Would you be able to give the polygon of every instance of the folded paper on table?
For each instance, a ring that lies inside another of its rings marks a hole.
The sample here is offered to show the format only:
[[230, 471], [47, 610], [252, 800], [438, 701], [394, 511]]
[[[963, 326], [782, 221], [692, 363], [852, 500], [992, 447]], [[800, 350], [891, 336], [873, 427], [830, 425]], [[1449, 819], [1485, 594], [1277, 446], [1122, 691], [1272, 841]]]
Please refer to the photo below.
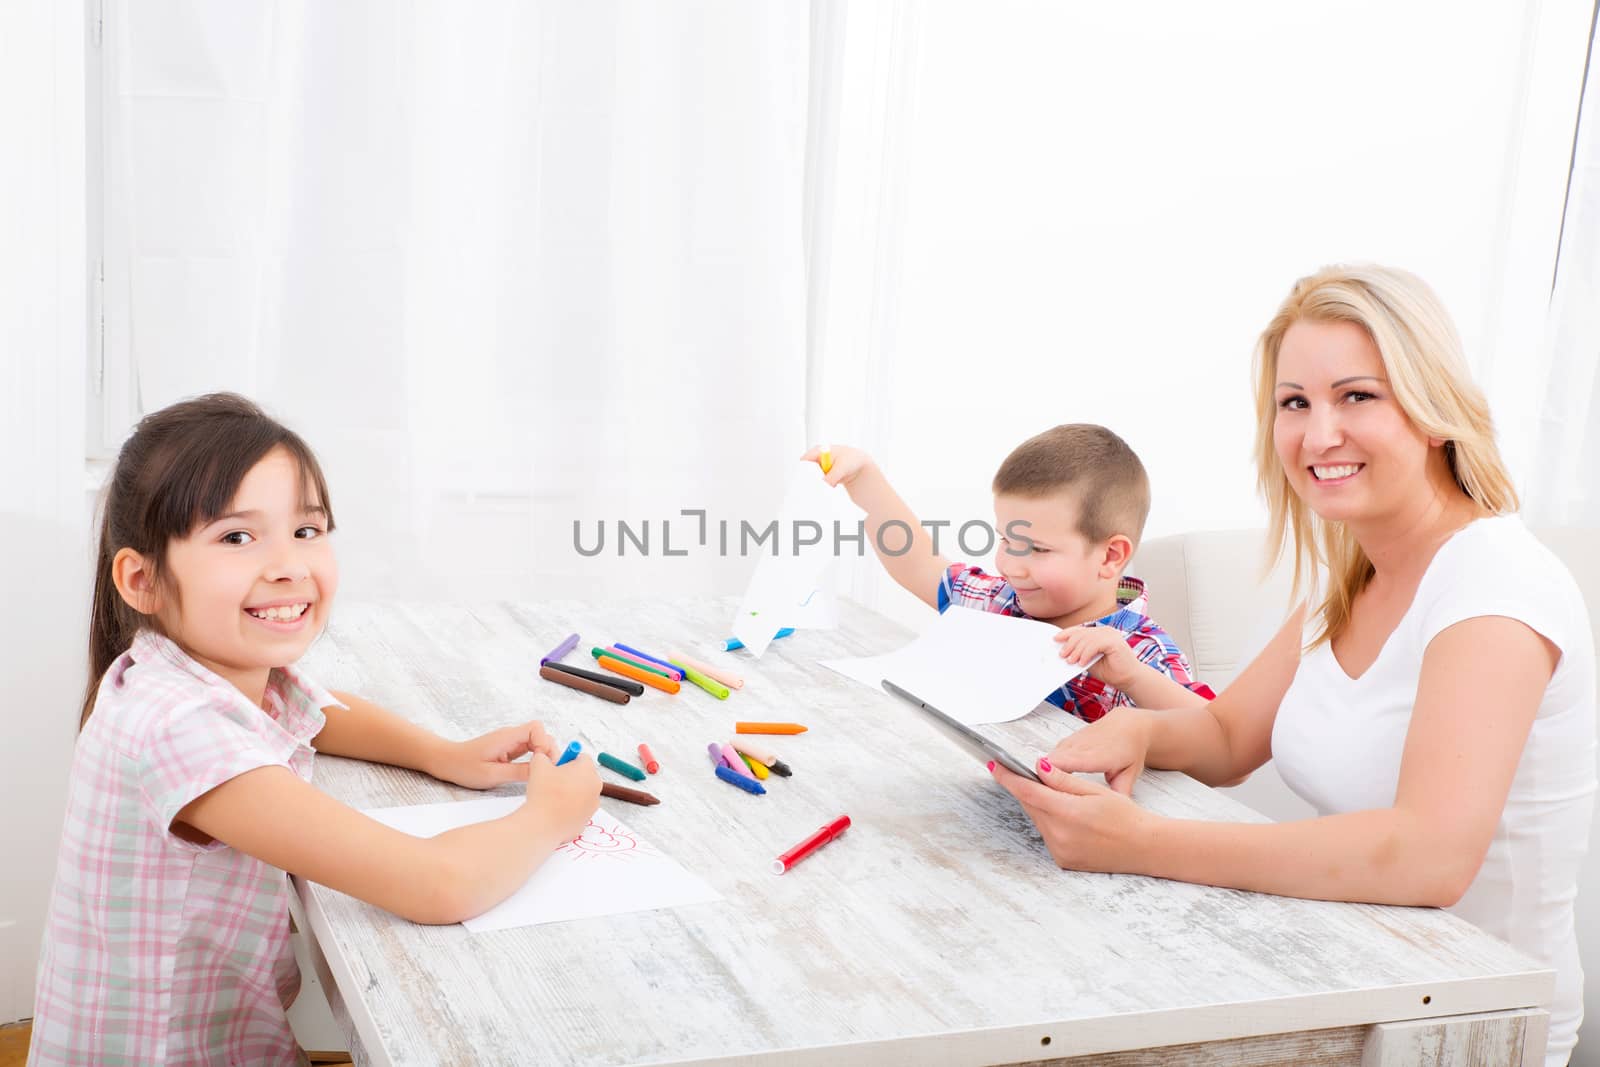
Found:
[[792, 477], [780, 513], [771, 549], [761, 545], [755, 570], [730, 630], [756, 658], [762, 655], [780, 628], [824, 629], [837, 627], [837, 608], [830, 588], [836, 553], [834, 522], [853, 534], [857, 520], [847, 518], [848, 498], [842, 489], [827, 487], [814, 463], [805, 463], [802, 470]]
[[915, 641], [893, 652], [875, 657], [823, 661], [823, 665], [881, 693], [881, 681], [886, 678], [967, 725], [1011, 721], [1035, 709], [1049, 694], [1086, 669], [1061, 660], [1059, 643], [1054, 640], [1059, 628], [1045, 622], [951, 606]]
[[[596, 810], [582, 834], [560, 846], [517, 892], [495, 907], [463, 924], [471, 931], [480, 932], [721, 900], [717, 891], [602, 810]], [[421, 837], [431, 837], [448, 830], [508, 815], [523, 803], [522, 797], [491, 797], [458, 802], [370, 809], [365, 813], [391, 827]]]

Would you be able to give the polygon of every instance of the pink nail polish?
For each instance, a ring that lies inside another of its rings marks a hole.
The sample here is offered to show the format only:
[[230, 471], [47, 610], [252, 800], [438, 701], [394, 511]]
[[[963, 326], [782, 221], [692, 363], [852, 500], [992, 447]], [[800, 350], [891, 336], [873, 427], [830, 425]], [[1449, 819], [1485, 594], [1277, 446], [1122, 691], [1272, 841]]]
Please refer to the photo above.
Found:
[[995, 766], [994, 761], [989, 761], [986, 765], [987, 769], [992, 772]]
[[1038, 762], [1039, 767], [1043, 772], [1048, 773], [1052, 771], [1052, 766], [1046, 758], [1040, 758]]

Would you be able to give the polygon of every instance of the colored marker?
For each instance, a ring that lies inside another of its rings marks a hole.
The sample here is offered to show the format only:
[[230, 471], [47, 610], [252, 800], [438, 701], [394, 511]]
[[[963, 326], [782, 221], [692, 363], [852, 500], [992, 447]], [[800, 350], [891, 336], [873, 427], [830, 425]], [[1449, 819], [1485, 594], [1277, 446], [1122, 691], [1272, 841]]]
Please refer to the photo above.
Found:
[[575, 648], [579, 640], [579, 634], [573, 633], [564, 640], [540, 660], [541, 667], [553, 660], [559, 660]]
[[768, 766], [772, 773], [786, 778], [792, 776], [792, 770], [783, 760], [775, 760]]
[[821, 828], [775, 859], [771, 865], [773, 873], [781, 875], [822, 846], [839, 836], [852, 825], [849, 815], [843, 815]]
[[737, 772], [720, 764], [715, 769], [716, 776], [722, 780], [738, 787], [754, 795], [764, 795], [766, 791], [764, 787], [752, 777]]
[[749, 756], [770, 767], [777, 758], [773, 753], [757, 744], [739, 736], [735, 736], [730, 742], [735, 749], [742, 754]]
[[659, 798], [647, 792], [626, 787], [607, 782], [602, 784], [601, 795], [644, 806], [660, 804]]
[[831, 455], [831, 451], [827, 448], [823, 448], [821, 451], [817, 461], [823, 473], [828, 474], [831, 470], [833, 460]]
[[768, 779], [770, 772], [766, 766], [758, 761], [740, 752], [739, 757], [743, 762], [755, 776], [759, 780], [764, 780]]
[[720, 743], [713, 742], [708, 744], [708, 751], [714, 766], [726, 766], [726, 759], [722, 753], [722, 747]]
[[730, 691], [727, 687], [695, 670], [685, 667], [681, 667], [687, 680], [719, 699], [727, 699]]
[[582, 747], [579, 741], [575, 740], [570, 742], [556, 762], [555, 766], [560, 766], [576, 758], [580, 752]]
[[642, 669], [653, 671], [659, 673], [676, 681], [682, 681], [682, 669], [668, 664], [662, 664], [625, 651], [619, 646], [612, 645], [606, 648], [604, 652], [624, 662], [630, 663]]
[[541, 678], [619, 704], [627, 704], [631, 698], [629, 694], [611, 686], [564, 673], [554, 665], [542, 665], [539, 671]]
[[638, 683], [608, 675], [586, 670], [560, 663], [550, 663], [541, 668], [560, 672], [569, 676], [583, 679], [607, 686], [633, 696], [643, 696], [644, 686]]
[[620, 643], [614, 643], [613, 647], [636, 659], [643, 660], [664, 668], [674, 668], [668, 660], [657, 657]]
[[[674, 681], [681, 681], [681, 679], [668, 674], [667, 670], [634, 659], [613, 649], [596, 647], [591, 649], [591, 655], [597, 660], [607, 657], [627, 665], [639, 671], [645, 672]], [[671, 674], [675, 675], [679, 673], [675, 669]]]
[[777, 722], [742, 722], [736, 722], [736, 733], [745, 734], [793, 735], [806, 732], [808, 728], [801, 724]]
[[737, 773], [754, 780], [754, 775], [747, 770], [738, 753], [727, 742], [721, 745], [722, 764]]
[[600, 752], [595, 761], [602, 766], [635, 781], [641, 781], [645, 779], [646, 775], [644, 771], [606, 752]]
[[[743, 642], [736, 638], [729, 637], [724, 643], [724, 651], [733, 651], [745, 647]], [[773, 640], [775, 640], [793, 635], [795, 629], [791, 627], [786, 627], [780, 629], [774, 636]]]
[[674, 651], [669, 653], [668, 660], [699, 672], [733, 689], [741, 689], [745, 683], [742, 677], [732, 673]]
[[659, 763], [653, 755], [651, 751], [646, 744], [642, 743], [638, 747], [638, 752], [644, 764], [646, 771], [650, 774], [656, 774], [659, 770]]
[[597, 661], [601, 667], [662, 691], [673, 694], [678, 693], [681, 687], [679, 682], [620, 661], [608, 655], [601, 654]]

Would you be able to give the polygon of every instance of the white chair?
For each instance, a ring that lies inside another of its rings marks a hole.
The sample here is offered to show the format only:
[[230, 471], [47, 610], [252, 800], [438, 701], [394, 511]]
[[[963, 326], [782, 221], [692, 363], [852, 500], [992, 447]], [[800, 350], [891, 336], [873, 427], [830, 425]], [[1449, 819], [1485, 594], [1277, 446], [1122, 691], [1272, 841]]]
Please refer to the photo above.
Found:
[[[1291, 569], [1282, 562], [1264, 578], [1264, 530], [1236, 530], [1186, 533], [1151, 539], [1141, 546], [1128, 571], [1150, 584], [1150, 615], [1171, 634], [1188, 656], [1199, 678], [1220, 692], [1265, 644], [1287, 613]], [[1586, 1032], [1600, 1034], [1600, 822], [1597, 818], [1580, 884], [1576, 918], [1578, 939], [1587, 977], [1585, 1004]], [[1592, 622], [1600, 622], [1600, 530], [1568, 528], [1535, 528], [1534, 533], [1562, 559], [1580, 585]], [[1314, 815], [1312, 809], [1287, 789], [1269, 762], [1244, 784], [1228, 791], [1243, 803], [1279, 821]], [[1600, 1067], [1600, 1040], [1581, 1041], [1571, 1061], [1572, 1067]], [[1600, 630], [1595, 630], [1596, 654], [1600, 660]]]

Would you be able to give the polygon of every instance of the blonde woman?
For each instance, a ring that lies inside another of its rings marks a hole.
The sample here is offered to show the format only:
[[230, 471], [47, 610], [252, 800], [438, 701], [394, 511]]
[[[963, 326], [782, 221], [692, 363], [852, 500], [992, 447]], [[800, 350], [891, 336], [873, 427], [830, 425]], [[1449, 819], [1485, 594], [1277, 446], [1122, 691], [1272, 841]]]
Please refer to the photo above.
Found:
[[[1573, 577], [1516, 517], [1516, 496], [1495, 445], [1486, 402], [1470, 379], [1453, 326], [1431, 290], [1409, 273], [1375, 266], [1335, 266], [1298, 282], [1258, 341], [1255, 360], [1258, 476], [1270, 509], [1271, 542], [1294, 553], [1297, 589], [1309, 579], [1312, 593], [1235, 683], [1206, 707], [1176, 710], [1118, 709], [1063, 741], [1038, 764], [1044, 787], [991, 765], [992, 774], [1021, 801], [1060, 867], [1142, 874], [1298, 897], [1448, 908], [1557, 970], [1547, 1064], [1566, 1063], [1582, 1016], [1582, 983], [1571, 911], [1595, 793], [1595, 666], [1590, 623]], [[1159, 818], [1129, 801], [1133, 783], [1143, 766], [1181, 770], [1213, 786], [1240, 780], [1272, 758], [1290, 788], [1317, 808], [1320, 818], [1263, 826]], [[1073, 773], [1104, 772], [1110, 788]]]

